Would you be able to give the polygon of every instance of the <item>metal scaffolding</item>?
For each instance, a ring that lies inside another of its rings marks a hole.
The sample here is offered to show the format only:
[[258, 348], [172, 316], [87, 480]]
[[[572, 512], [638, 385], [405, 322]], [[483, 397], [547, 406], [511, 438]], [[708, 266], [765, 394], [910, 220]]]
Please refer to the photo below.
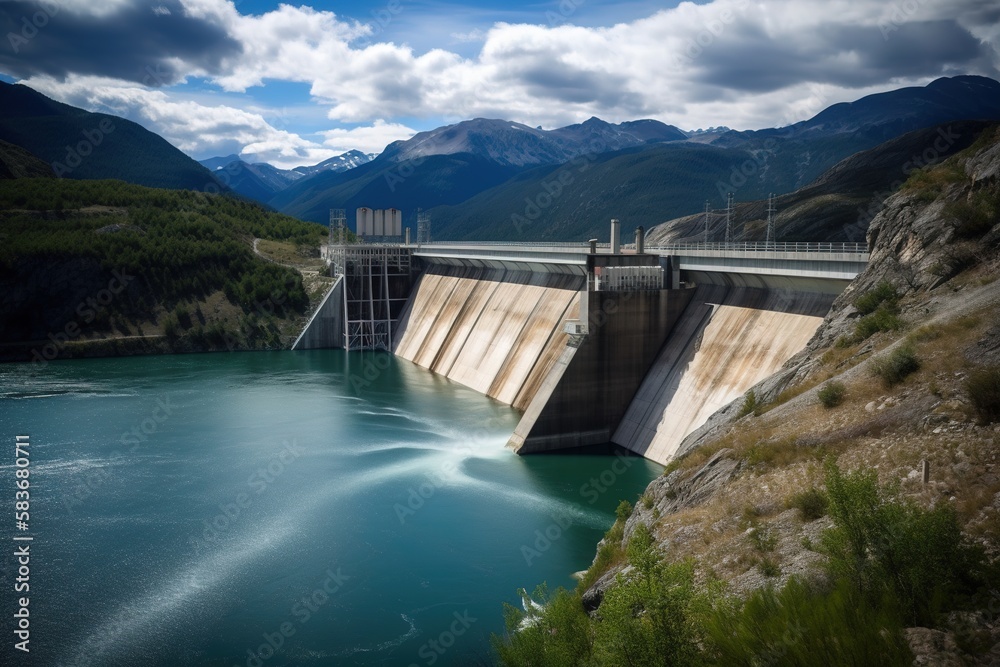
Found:
[[391, 245], [362, 245], [331, 246], [329, 250], [333, 275], [344, 275], [344, 309], [345, 349], [374, 349], [391, 350], [393, 324], [400, 316], [408, 298], [412, 274], [411, 251], [405, 248]]

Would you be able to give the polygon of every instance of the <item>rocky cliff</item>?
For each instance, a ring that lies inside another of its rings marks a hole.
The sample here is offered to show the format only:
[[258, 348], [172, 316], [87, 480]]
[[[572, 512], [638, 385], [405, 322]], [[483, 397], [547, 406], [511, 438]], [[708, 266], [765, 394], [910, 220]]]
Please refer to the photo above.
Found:
[[[669, 561], [694, 560], [701, 579], [722, 579], [733, 591], [745, 593], [768, 584], [781, 584], [794, 575], [817, 579], [825, 556], [814, 546], [832, 519], [805, 512], [800, 506], [809, 493], [823, 494], [823, 461], [835, 460], [842, 470], [875, 470], [881, 483], [896, 487], [902, 497], [920, 507], [951, 506], [967, 538], [993, 557], [1000, 551], [1000, 425], [983, 412], [970, 377], [991, 378], [993, 393], [1000, 373], [1000, 183], [1000, 128], [989, 128], [972, 146], [932, 169], [916, 172], [887, 200], [867, 230], [871, 264], [836, 301], [807, 348], [773, 376], [753, 387], [753, 400], [738, 399], [721, 410], [683, 443], [678, 458], [650, 485], [619, 533], [624, 546], [640, 524], [648, 526]], [[935, 628], [912, 627], [904, 633], [918, 664], [998, 664], [1000, 660], [1000, 622], [992, 611], [973, 608], [944, 617]], [[624, 558], [599, 558], [585, 580], [592, 583], [583, 594], [584, 607], [594, 611], [624, 565]], [[921, 480], [923, 461], [929, 466], [929, 481]]]

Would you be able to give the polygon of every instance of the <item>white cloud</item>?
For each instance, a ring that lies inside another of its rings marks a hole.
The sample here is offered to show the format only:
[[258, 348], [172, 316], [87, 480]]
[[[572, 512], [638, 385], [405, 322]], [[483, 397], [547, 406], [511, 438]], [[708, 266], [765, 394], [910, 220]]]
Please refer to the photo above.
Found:
[[477, 42], [481, 42], [485, 40], [486, 34], [483, 30], [476, 28], [466, 32], [454, 32], [450, 33], [450, 37], [457, 42], [466, 43]]
[[359, 150], [365, 153], [381, 153], [386, 146], [394, 141], [408, 139], [418, 132], [402, 124], [396, 123], [388, 123], [382, 119], [376, 119], [372, 126], [362, 126], [349, 129], [336, 129], [320, 132], [325, 138], [324, 145], [339, 153], [355, 149]]
[[939, 76], [970, 72], [996, 76], [1000, 59], [999, 12], [977, 0], [929, 0], [888, 3], [882, 0], [717, 0], [703, 4], [685, 2], [634, 21], [593, 28], [564, 23], [557, 26], [497, 23], [484, 32], [472, 26], [451, 36], [458, 41], [482, 41], [479, 50], [468, 57], [441, 48], [418, 53], [405, 44], [388, 43], [376, 27], [305, 6], [282, 5], [261, 15], [241, 15], [231, 0], [179, 0], [186, 16], [213, 24], [243, 48], [237, 56], [226, 52], [211, 72], [177, 57], [168, 66], [180, 76], [204, 75], [226, 92], [239, 92], [277, 80], [307, 83], [316, 103], [325, 107], [329, 118], [350, 128], [325, 131], [322, 145], [269, 125], [262, 115], [227, 106], [209, 107], [135, 85], [104, 81], [88, 91], [79, 77], [31, 81], [64, 101], [85, 100], [87, 108], [117, 105], [184, 149], [202, 154], [230, 144], [284, 161], [348, 148], [377, 149], [411, 131], [399, 119], [457, 120], [475, 117], [500, 117], [534, 126], [554, 127], [596, 116], [612, 121], [649, 117], [687, 128], [726, 125], [741, 129], [784, 125], [811, 116], [830, 104], [905, 85], [922, 85]]
[[241, 153], [283, 168], [314, 164], [337, 154], [335, 150], [303, 138], [292, 132], [274, 127], [262, 115], [226, 105], [209, 106], [190, 100], [179, 99], [164, 90], [152, 90], [133, 84], [93, 77], [71, 77], [65, 83], [47, 78], [36, 78], [23, 82], [44, 94], [72, 105], [121, 116], [138, 123], [162, 136], [183, 152], [201, 157]]
[[[330, 119], [348, 123], [368, 123], [376, 119], [499, 116], [531, 125], [556, 126], [596, 115], [609, 120], [653, 117], [685, 127], [725, 124], [736, 127], [759, 127], [796, 119], [775, 118], [776, 111], [809, 102], [800, 95], [819, 91], [832, 102], [856, 98], [862, 91], [882, 90], [906, 83], [918, 84], [967, 68], [994, 75], [997, 61], [997, 22], [973, 0], [886, 5], [882, 0], [772, 0], [766, 3], [747, 0], [719, 0], [699, 6], [688, 1], [640, 20], [599, 28], [498, 23], [484, 33], [476, 28], [453, 38], [483, 41], [479, 54], [469, 59], [439, 48], [420, 54], [405, 45], [362, 41], [372, 34], [372, 26], [343, 20], [333, 13], [285, 5], [261, 16], [243, 17], [221, 0], [184, 0], [208, 16], [216, 16], [244, 46], [244, 55], [234, 59], [214, 81], [227, 90], [240, 91], [271, 78], [309, 82], [313, 96], [330, 106]], [[952, 43], [934, 46], [936, 34], [947, 35]]]

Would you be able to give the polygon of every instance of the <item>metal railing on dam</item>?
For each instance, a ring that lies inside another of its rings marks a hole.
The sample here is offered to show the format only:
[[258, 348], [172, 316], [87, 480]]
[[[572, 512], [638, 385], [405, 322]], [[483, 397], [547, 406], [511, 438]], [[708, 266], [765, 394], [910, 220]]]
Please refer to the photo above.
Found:
[[[645, 254], [675, 258], [674, 268], [690, 273], [733, 274], [844, 281], [852, 279], [864, 270], [869, 258], [866, 245], [861, 243], [803, 242], [736, 242], [732, 243], [678, 243], [645, 247]], [[588, 258], [611, 255], [611, 244], [596, 244], [592, 253], [590, 243], [510, 242], [436, 242], [431, 244], [411, 245], [414, 255], [438, 262], [480, 261], [501, 263], [508, 268], [514, 268], [514, 264], [548, 266], [550, 270], [567, 271], [569, 266], [582, 268], [588, 266]], [[622, 246], [622, 255], [635, 257], [635, 245]], [[552, 269], [560, 265], [565, 268]]]

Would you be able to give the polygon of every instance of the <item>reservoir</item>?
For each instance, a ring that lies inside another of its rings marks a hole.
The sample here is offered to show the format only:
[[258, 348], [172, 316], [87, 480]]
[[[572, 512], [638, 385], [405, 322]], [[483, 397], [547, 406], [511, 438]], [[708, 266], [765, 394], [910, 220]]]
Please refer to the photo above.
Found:
[[[520, 417], [513, 409], [406, 361], [382, 353], [324, 350], [164, 356], [0, 365], [0, 428], [5, 444], [0, 462], [0, 490], [5, 508], [14, 497], [14, 435], [31, 435], [31, 665], [287, 666], [300, 665], [490, 665], [489, 635], [503, 631], [502, 602], [521, 605], [515, 590], [576, 585], [570, 574], [588, 567], [621, 499], [633, 502], [662, 468], [643, 459], [580, 454], [519, 457], [504, 447]], [[1, 564], [4, 617], [14, 614], [16, 565], [9, 538]], [[13, 643], [4, 638], [3, 654], [10, 655]]]

